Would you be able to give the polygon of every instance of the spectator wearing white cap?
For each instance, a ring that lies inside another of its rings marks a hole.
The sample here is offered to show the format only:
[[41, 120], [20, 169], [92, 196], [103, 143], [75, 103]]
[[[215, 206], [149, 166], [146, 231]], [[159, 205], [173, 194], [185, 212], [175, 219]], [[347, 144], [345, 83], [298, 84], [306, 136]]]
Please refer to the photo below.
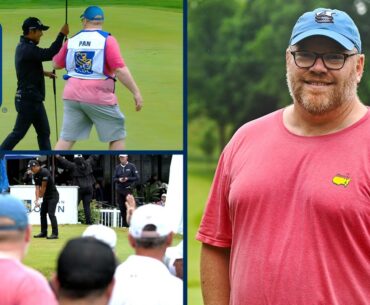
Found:
[[125, 204], [127, 195], [132, 194], [133, 188], [135, 184], [139, 179], [138, 172], [135, 165], [132, 163], [128, 162], [128, 154], [122, 154], [118, 156], [121, 163], [116, 166], [114, 175], [113, 176], [113, 181], [116, 185], [116, 192], [118, 205], [121, 213], [123, 227], [128, 227], [126, 210], [126, 206]]
[[0, 195], [0, 268], [1, 272], [0, 283], [0, 301], [1, 305], [35, 305], [56, 305], [57, 301], [47, 281], [41, 273], [22, 264], [22, 261], [26, 254], [31, 238], [31, 227], [28, 222], [27, 212], [22, 201], [11, 195]]
[[118, 266], [115, 275], [116, 282], [109, 305], [183, 305], [183, 282], [171, 274], [163, 262], [163, 258], [167, 248], [172, 243], [173, 235], [166, 211], [163, 207], [153, 204], [147, 204], [135, 210], [132, 217], [128, 236], [130, 244], [135, 249], [135, 255], [129, 256], [127, 260]]
[[94, 224], [96, 225], [91, 225], [87, 227], [85, 231], [83, 232], [82, 237], [93, 237], [105, 243], [110, 246], [113, 251], [115, 250], [117, 242], [117, 236], [115, 231], [109, 227], [99, 224], [100, 225]]

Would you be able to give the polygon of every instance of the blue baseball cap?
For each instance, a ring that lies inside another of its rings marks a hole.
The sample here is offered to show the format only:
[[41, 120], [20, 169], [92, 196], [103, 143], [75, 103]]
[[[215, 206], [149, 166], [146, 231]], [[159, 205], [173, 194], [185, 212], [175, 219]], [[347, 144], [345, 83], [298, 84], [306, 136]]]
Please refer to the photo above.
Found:
[[294, 45], [308, 37], [319, 35], [320, 36], [325, 36], [334, 40], [348, 50], [352, 50], [354, 46], [361, 54], [361, 38], [357, 27], [354, 22], [348, 14], [342, 11], [334, 9], [318, 8], [313, 11], [304, 13], [297, 21], [293, 29], [289, 44], [290, 45]]
[[7, 194], [0, 194], [0, 217], [9, 218], [9, 224], [2, 225], [0, 222], [0, 231], [7, 230], [24, 230], [28, 225], [28, 220], [27, 211], [22, 201], [14, 196]]
[[100, 7], [96, 6], [89, 6], [80, 17], [81, 18], [82, 18], [93, 21], [103, 21], [104, 19], [104, 13], [102, 9]]

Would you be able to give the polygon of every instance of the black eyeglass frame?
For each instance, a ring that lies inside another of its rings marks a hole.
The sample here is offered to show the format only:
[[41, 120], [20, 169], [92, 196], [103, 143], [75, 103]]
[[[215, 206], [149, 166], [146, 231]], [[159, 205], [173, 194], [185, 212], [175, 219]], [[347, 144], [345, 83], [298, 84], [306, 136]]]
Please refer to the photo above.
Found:
[[[341, 70], [344, 66], [347, 59], [348, 58], [361, 53], [353, 53], [349, 54], [345, 53], [318, 53], [309, 51], [305, 51], [301, 50], [302, 51], [290, 51], [294, 59], [294, 61], [297, 67], [302, 68], [310, 68], [315, 65], [316, 62], [319, 57], [322, 61], [326, 69], [331, 70]], [[300, 66], [297, 64], [296, 57], [296, 53], [301, 53], [299, 52], [310, 53], [315, 55], [315, 58], [312, 64], [312, 65], [305, 67]], [[326, 55], [343, 55], [344, 57], [342, 66], [339, 68], [331, 68], [327, 66], [324, 57]]]

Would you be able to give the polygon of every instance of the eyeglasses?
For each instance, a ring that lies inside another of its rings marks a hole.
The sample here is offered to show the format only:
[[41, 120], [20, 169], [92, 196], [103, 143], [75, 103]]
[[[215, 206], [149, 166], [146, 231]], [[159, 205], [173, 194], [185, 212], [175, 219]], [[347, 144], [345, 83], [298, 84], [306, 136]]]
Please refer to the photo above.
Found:
[[338, 70], [342, 69], [344, 65], [347, 58], [359, 54], [357, 53], [350, 54], [340, 53], [325, 53], [321, 54], [313, 52], [303, 51], [291, 51], [290, 53], [293, 55], [295, 63], [298, 67], [303, 68], [309, 68], [313, 66], [318, 58], [321, 58], [323, 62], [325, 67], [330, 70]]

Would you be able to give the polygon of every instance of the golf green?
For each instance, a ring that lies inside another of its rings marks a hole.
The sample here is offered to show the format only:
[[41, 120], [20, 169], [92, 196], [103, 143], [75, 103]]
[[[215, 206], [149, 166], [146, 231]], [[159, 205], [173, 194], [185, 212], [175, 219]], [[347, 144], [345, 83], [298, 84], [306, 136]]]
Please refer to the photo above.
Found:
[[[126, 118], [126, 128], [127, 132], [126, 149], [131, 150], [181, 150], [183, 142], [183, 45], [182, 10], [176, 9], [127, 6], [116, 5], [114, 6], [102, 6], [105, 13], [104, 29], [112, 34], [120, 44], [121, 52], [137, 83], [141, 90], [144, 100], [144, 108], [139, 112], [135, 111], [133, 98], [129, 91], [120, 83], [116, 82], [116, 93], [118, 97], [120, 108]], [[3, 38], [3, 102], [0, 114], [0, 142], [10, 133], [14, 125], [16, 114], [14, 103], [14, 97], [17, 83], [14, 65], [14, 53], [21, 34], [21, 27], [23, 20], [30, 16], [36, 16], [45, 24], [50, 26], [49, 30], [45, 31], [39, 46], [45, 48], [51, 44], [65, 20], [65, 8], [22, 8], [13, 9], [0, 9]], [[56, 142], [56, 123], [52, 80], [46, 78], [46, 95], [45, 104], [50, 124], [52, 147]], [[104, 150], [108, 148], [108, 143], [103, 143], [99, 141], [94, 127], [88, 140], [77, 142], [73, 149], [84, 150]], [[57, 73], [56, 90], [57, 115], [59, 134], [63, 118], [63, 108], [62, 95], [64, 84], [63, 77], [64, 71], [60, 69]], [[68, 8], [68, 22], [70, 26], [70, 36], [81, 30], [80, 16], [86, 6]], [[17, 150], [38, 150], [35, 130], [31, 127], [24, 139], [14, 148]], [[52, 70], [51, 62], [44, 62], [44, 68], [47, 72]], [[6, 107], [8, 112], [3, 112]]]

